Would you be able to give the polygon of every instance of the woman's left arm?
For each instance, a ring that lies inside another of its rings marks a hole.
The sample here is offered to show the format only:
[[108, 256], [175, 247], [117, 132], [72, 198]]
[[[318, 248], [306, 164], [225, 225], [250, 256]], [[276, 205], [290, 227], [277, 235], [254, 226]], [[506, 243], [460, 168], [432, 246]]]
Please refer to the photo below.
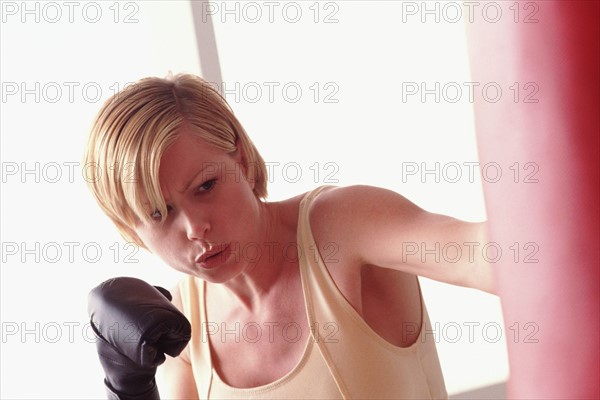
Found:
[[346, 187], [340, 187], [329, 190], [318, 196], [313, 205], [319, 214], [327, 216], [322, 228], [331, 232], [338, 239], [354, 265], [374, 265], [426, 277], [437, 281], [476, 289], [495, 294], [492, 266], [485, 261], [483, 249], [486, 244], [485, 222], [476, 223], [466, 222], [444, 215], [427, 212], [396, 192], [386, 189], [362, 185]]

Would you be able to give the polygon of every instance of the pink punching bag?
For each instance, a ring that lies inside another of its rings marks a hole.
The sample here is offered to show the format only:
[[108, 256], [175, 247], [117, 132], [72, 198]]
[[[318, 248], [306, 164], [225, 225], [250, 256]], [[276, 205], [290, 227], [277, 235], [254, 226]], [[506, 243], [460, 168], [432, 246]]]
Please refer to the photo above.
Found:
[[599, 169], [600, 101], [599, 24], [600, 6], [598, 1], [567, 1], [549, 0], [530, 2], [481, 2], [467, 28], [473, 80], [476, 84], [475, 107], [477, 137], [488, 218], [488, 237], [502, 252], [493, 262], [498, 293], [501, 299], [509, 357], [510, 377], [507, 386], [507, 397], [517, 399], [596, 399], [600, 398], [599, 333]]

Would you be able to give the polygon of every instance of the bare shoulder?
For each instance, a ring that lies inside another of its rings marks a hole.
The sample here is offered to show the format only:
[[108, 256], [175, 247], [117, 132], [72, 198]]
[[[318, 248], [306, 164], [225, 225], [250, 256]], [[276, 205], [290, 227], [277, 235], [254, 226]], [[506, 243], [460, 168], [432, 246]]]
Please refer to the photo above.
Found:
[[[313, 234], [323, 239], [335, 242], [349, 250], [354, 249], [359, 249], [364, 240], [364, 235], [369, 233], [372, 237], [374, 232], [364, 232], [374, 226], [378, 226], [373, 222], [386, 220], [391, 218], [396, 219], [409, 220], [419, 214], [423, 210], [403, 196], [389, 189], [365, 185], [355, 185], [344, 187], [333, 187], [320, 193], [311, 204], [310, 215], [310, 221]], [[354, 253], [354, 258], [360, 255]]]
[[363, 185], [340, 187], [335, 186], [327, 188], [319, 193], [310, 204], [309, 219], [311, 230], [316, 244], [325, 263], [331, 267], [328, 259], [344, 265], [343, 271], [353, 274], [358, 272], [361, 265], [359, 257], [352, 250], [355, 245], [356, 236], [352, 233], [359, 229], [359, 215], [363, 215], [373, 210], [377, 201], [373, 199], [379, 195], [380, 189], [375, 187]]
[[333, 187], [320, 193], [315, 199], [311, 206], [311, 215], [315, 214], [321, 217], [336, 217], [345, 216], [344, 220], [353, 220], [352, 216], [358, 215], [363, 216], [368, 213], [379, 214], [390, 212], [401, 213], [408, 215], [422, 210], [405, 197], [394, 191], [384, 188], [366, 185], [353, 185], [345, 187]]

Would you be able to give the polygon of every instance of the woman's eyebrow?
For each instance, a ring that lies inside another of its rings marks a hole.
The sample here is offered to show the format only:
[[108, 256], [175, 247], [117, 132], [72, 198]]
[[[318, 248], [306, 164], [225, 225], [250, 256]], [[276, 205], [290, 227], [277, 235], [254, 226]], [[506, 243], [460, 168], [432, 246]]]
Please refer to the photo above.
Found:
[[189, 181], [186, 185], [183, 190], [179, 191], [178, 189], [178, 192], [182, 194], [186, 192], [191, 186], [197, 178], [198, 176], [202, 174], [202, 173], [207, 167], [211, 165], [211, 163], [205, 164], [207, 163], [203, 163], [203, 167], [196, 173], [194, 175]]

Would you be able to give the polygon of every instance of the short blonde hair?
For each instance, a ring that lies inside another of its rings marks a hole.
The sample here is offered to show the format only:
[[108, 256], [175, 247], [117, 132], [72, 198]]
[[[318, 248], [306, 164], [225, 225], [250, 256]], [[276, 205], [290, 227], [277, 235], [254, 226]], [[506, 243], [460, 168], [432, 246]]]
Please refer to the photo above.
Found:
[[114, 223], [125, 240], [146, 247], [133, 229], [139, 221], [150, 222], [149, 211], [157, 210], [166, 216], [166, 205], [160, 189], [159, 176], [160, 160], [165, 151], [177, 138], [182, 129], [190, 131], [214, 147], [229, 153], [241, 150], [241, 163], [247, 179], [254, 183], [254, 193], [258, 199], [267, 198], [267, 173], [264, 161], [226, 101], [208, 82], [197, 76], [188, 73], [164, 78], [151, 77], [143, 79], [117, 93], [105, 102], [94, 121], [83, 162], [86, 180], [99, 205]]

